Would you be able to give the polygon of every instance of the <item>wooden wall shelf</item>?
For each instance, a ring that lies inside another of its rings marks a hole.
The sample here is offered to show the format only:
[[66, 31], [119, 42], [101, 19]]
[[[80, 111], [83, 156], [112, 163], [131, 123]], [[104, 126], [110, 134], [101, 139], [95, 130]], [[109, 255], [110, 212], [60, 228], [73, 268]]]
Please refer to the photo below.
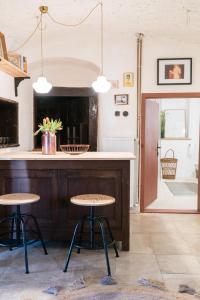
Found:
[[18, 68], [7, 60], [1, 57], [0, 58], [0, 70], [8, 74], [13, 77], [20, 77], [25, 78], [23, 77], [28, 77], [27, 73], [26, 73], [20, 69]]
[[1, 57], [0, 58], [0, 70], [5, 73], [6, 73], [11, 76], [14, 77], [15, 92], [15, 96], [18, 96], [17, 89], [18, 86], [21, 81], [25, 79], [29, 79], [30, 78], [27, 73], [26, 73], [11, 63], [7, 60]]

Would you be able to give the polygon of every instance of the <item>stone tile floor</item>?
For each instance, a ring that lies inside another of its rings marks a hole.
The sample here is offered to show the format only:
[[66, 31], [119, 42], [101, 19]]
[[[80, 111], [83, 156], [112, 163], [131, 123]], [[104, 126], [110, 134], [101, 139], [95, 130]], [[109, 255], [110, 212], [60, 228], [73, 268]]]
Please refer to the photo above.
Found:
[[[113, 249], [109, 250], [111, 265], [113, 276], [119, 284], [135, 286], [139, 278], [148, 278], [158, 280], [165, 283], [167, 290], [178, 291], [179, 284], [187, 284], [199, 291], [200, 291], [200, 215], [174, 214], [135, 214], [131, 213], [131, 221], [130, 252], [120, 252], [120, 258], [115, 258]], [[39, 245], [31, 246], [29, 250], [29, 254], [30, 274], [24, 274], [24, 269], [23, 252], [21, 248], [11, 252], [1, 248], [0, 253], [0, 299], [40, 300], [52, 299], [52, 297], [41, 292], [50, 285], [57, 285], [69, 288], [75, 280], [82, 278], [86, 281], [87, 286], [99, 286], [99, 281], [105, 274], [105, 265], [104, 256], [102, 251], [94, 252], [84, 251], [79, 255], [74, 252], [70, 264], [68, 273], [62, 273], [66, 252], [66, 248], [64, 244], [47, 243], [49, 253], [48, 257], [44, 255]]]

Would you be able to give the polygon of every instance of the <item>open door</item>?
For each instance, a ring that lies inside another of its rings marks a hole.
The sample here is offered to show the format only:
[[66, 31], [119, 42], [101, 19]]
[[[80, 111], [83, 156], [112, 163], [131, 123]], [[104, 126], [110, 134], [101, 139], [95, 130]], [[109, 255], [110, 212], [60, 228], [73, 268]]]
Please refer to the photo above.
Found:
[[143, 201], [143, 207], [140, 207], [142, 211], [157, 198], [158, 174], [158, 149], [159, 127], [159, 103], [156, 102], [156, 100], [151, 100], [149, 99], [145, 101], [144, 115], [145, 113], [145, 124], [142, 135], [143, 135], [142, 142], [142, 148], [141, 159], [142, 163], [141, 172], [142, 182], [143, 186], [141, 190]]
[[200, 212], [200, 125], [199, 127], [199, 155], [198, 170], [198, 201], [197, 199], [198, 203], [197, 211]]

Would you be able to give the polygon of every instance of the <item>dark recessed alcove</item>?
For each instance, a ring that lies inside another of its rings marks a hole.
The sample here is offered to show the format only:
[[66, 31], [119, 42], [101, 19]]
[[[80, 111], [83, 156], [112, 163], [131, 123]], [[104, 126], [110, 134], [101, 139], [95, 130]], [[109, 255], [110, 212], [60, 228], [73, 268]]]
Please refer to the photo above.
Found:
[[[88, 88], [64, 88], [54, 87], [51, 92], [47, 95], [35, 94], [34, 98], [35, 106], [34, 104], [35, 110], [34, 112], [35, 118], [34, 130], [38, 129], [37, 128], [38, 124], [42, 122], [43, 118], [47, 117], [55, 119], [60, 119], [63, 124], [63, 130], [57, 133], [57, 149], [60, 150], [60, 145], [65, 144], [90, 144], [90, 151], [97, 151], [97, 100], [96, 96], [92, 90]], [[41, 136], [39, 135], [35, 137], [35, 148], [41, 148]]]
[[0, 148], [9, 147], [19, 146], [18, 141], [18, 103], [15, 101], [0, 98]]

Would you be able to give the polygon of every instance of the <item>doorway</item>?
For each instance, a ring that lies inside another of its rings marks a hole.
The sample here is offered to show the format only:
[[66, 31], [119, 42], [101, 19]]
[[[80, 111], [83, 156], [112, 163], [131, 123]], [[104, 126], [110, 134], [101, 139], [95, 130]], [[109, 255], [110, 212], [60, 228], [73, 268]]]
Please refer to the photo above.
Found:
[[[198, 183], [199, 157], [199, 122], [200, 100], [200, 93], [160, 93], [158, 94], [142, 94], [142, 101], [141, 143], [141, 158], [140, 197], [140, 204], [141, 212], [171, 212], [194, 213], [199, 212], [200, 191]], [[166, 170], [166, 163], [163, 168], [162, 160], [169, 163]], [[163, 160], [166, 155], [169, 159]], [[167, 169], [168, 174], [165, 174]]]

